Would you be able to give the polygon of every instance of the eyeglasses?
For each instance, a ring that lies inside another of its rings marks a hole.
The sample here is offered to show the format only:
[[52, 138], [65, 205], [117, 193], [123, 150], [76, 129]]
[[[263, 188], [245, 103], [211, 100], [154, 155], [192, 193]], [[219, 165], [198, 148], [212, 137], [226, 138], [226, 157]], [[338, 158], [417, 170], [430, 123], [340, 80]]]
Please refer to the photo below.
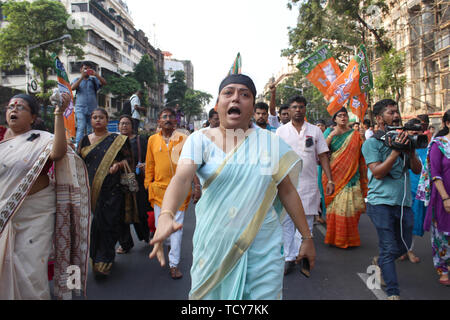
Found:
[[345, 114], [341, 114], [335, 116], [338, 118], [343, 118], [348, 117], [348, 115], [344, 113]]
[[27, 107], [23, 105], [16, 104], [12, 104], [12, 105], [7, 106], [7, 108], [10, 112], [11, 111], [15, 109], [17, 109], [19, 111], [27, 111], [31, 112], [31, 110]]
[[162, 114], [161, 119], [165, 120], [167, 119], [172, 120], [176, 119], [176, 117], [172, 115], [168, 116], [170, 115], [163, 115]]
[[120, 122], [119, 125], [124, 126], [129, 126], [132, 124], [129, 122]]

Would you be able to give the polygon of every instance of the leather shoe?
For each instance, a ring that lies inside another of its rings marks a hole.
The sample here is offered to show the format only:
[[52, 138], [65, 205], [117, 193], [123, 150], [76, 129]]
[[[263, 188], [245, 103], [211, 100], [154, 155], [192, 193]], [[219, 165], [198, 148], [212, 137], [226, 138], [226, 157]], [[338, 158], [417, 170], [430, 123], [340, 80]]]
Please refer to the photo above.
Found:
[[170, 274], [173, 280], [174, 279], [178, 279], [182, 278], [183, 275], [180, 270], [176, 267], [171, 267], [170, 270]]
[[295, 266], [295, 261], [287, 261], [285, 262], [284, 275], [286, 275], [290, 273], [294, 270]]

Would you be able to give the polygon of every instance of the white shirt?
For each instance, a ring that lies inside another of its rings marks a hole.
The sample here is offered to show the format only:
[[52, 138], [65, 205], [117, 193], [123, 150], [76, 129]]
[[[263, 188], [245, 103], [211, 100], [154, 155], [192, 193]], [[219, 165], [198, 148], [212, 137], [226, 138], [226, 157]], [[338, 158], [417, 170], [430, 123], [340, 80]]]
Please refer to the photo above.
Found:
[[140, 119], [140, 115], [138, 110], [134, 107], [137, 106], [135, 105], [140, 106], [140, 100], [138, 96], [137, 95], [133, 95], [130, 100], [131, 107], [132, 111], [132, 118], [136, 119]]
[[[303, 167], [299, 179], [297, 190], [300, 196], [306, 215], [317, 215], [320, 202], [320, 194], [318, 186], [318, 178], [317, 167], [318, 155], [329, 151], [329, 149], [322, 132], [318, 127], [305, 122], [302, 127], [300, 134], [291, 122], [278, 128], [276, 134], [282, 138], [285, 142], [289, 144], [294, 151], [300, 156], [303, 161]], [[306, 147], [306, 141], [308, 137], [311, 137], [313, 141], [313, 145], [309, 147]]]

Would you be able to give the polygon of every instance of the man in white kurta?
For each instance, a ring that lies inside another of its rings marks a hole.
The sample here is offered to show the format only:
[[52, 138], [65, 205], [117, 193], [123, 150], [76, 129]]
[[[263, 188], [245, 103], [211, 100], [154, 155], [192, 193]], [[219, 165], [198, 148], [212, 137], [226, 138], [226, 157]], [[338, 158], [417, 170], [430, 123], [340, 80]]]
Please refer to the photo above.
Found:
[[[332, 184], [330, 167], [327, 153], [329, 149], [320, 128], [304, 121], [304, 115], [306, 112], [306, 100], [302, 97], [296, 96], [291, 98], [289, 103], [291, 116], [291, 121], [277, 129], [276, 134], [282, 138], [303, 160], [303, 167], [299, 179], [297, 190], [301, 199], [305, 212], [310, 230], [312, 235], [313, 230], [314, 216], [318, 215], [318, 211], [320, 203], [320, 194], [318, 184], [318, 177], [317, 166], [318, 160], [324, 168], [324, 171]], [[286, 266], [285, 269], [285, 274], [289, 273], [293, 269], [295, 259], [301, 244], [301, 237], [299, 233], [295, 231], [295, 227], [290, 217], [286, 215], [283, 224], [284, 248]]]

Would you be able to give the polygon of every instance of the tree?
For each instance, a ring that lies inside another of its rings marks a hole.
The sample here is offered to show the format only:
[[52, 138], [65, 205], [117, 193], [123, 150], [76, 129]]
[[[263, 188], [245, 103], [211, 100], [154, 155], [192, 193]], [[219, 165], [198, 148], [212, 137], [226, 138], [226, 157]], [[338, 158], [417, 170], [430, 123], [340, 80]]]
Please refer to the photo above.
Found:
[[107, 85], [103, 86], [101, 90], [102, 93], [105, 94], [111, 93], [119, 98], [117, 99], [123, 100], [128, 98], [134, 93], [140, 89], [141, 87], [140, 83], [131, 75], [119, 76], [115, 75], [113, 76], [109, 76], [106, 78], [107, 82]]
[[154, 64], [149, 55], [145, 54], [142, 57], [139, 63], [134, 67], [133, 77], [140, 83], [142, 88], [148, 87], [152, 86], [158, 82], [158, 76], [156, 72]]
[[172, 82], [168, 84], [169, 89], [165, 96], [167, 100], [167, 105], [173, 107], [177, 104], [181, 106], [183, 105], [187, 89], [188, 89], [185, 80], [185, 75], [184, 71], [175, 71], [172, 76]]
[[400, 101], [406, 81], [406, 76], [400, 74], [403, 74], [405, 70], [405, 52], [400, 52], [392, 48], [390, 51], [384, 54], [380, 62], [381, 68], [380, 74], [375, 77], [375, 87], [377, 95], [384, 98], [391, 98], [398, 103]]
[[65, 6], [58, 1], [46, 0], [38, 0], [31, 2], [9, 0], [2, 4], [2, 10], [7, 19], [8, 23], [4, 28], [0, 29], [0, 64], [2, 68], [10, 70], [18, 67], [24, 64], [26, 59], [26, 47], [38, 44], [61, 37], [65, 34], [71, 34], [71, 39], [62, 40], [38, 47], [30, 51], [30, 60], [39, 75], [41, 91], [38, 96], [44, 101], [46, 107], [50, 94], [48, 90], [57, 85], [55, 81], [48, 81], [48, 75], [49, 71], [53, 66], [52, 53], [60, 54], [64, 50], [71, 56], [75, 56], [79, 59], [83, 59], [84, 54], [82, 47], [85, 43], [85, 30], [74, 27], [69, 24], [70, 16], [66, 11]]
[[182, 110], [187, 118], [187, 123], [190, 123], [191, 116], [200, 115], [204, 112], [203, 107], [208, 104], [213, 97], [208, 93], [188, 88], [185, 93], [184, 102], [182, 105]]
[[[276, 98], [276, 105], [279, 106], [288, 102], [289, 98], [295, 95], [301, 95], [305, 97], [308, 102], [307, 109], [307, 120], [311, 122], [320, 119], [325, 119], [330, 117], [326, 109], [327, 107], [327, 103], [320, 91], [309, 83], [303, 76], [300, 71], [296, 72], [296, 73], [277, 85]], [[270, 101], [270, 91], [265, 98]]]
[[284, 55], [289, 55], [296, 54], [305, 57], [311, 53], [325, 38], [336, 42], [335, 52], [335, 56], [338, 61], [342, 62], [341, 57], [348, 55], [352, 52], [348, 47], [353, 47], [358, 46], [362, 43], [367, 43], [367, 32], [373, 35], [376, 40], [376, 47], [380, 53], [388, 52], [392, 46], [389, 40], [384, 37], [385, 32], [382, 27], [376, 28], [368, 24], [364, 18], [378, 13], [387, 12], [388, 8], [384, 0], [312, 0], [289, 0], [288, 7], [292, 9], [295, 4], [300, 3], [299, 9], [298, 25], [294, 28], [289, 29], [290, 45], [289, 49], [284, 50]]

